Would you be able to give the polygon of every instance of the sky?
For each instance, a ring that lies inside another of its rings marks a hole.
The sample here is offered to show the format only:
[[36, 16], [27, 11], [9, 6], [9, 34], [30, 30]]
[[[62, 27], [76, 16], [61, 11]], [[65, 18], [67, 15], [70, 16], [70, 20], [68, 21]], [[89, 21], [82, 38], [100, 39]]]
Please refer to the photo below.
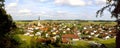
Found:
[[106, 10], [104, 11], [106, 12], [104, 12], [102, 17], [96, 17], [96, 12], [104, 6], [106, 5], [105, 2], [107, 1], [103, 0], [5, 0], [5, 8], [8, 14], [10, 14], [12, 16], [13, 20], [37, 20], [40, 15], [40, 19], [43, 20], [49, 20], [47, 19], [52, 20], [77, 20], [75, 19], [80, 20], [115, 20], [115, 18], [111, 18], [110, 15], [110, 13]]

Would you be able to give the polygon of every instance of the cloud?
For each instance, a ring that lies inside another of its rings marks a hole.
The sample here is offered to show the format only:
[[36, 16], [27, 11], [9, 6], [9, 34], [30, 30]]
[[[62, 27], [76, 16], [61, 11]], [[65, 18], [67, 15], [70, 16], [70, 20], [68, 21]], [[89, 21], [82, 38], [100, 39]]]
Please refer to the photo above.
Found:
[[12, 15], [16, 14], [17, 10], [18, 12], [17, 6], [18, 8], [18, 4], [14, 2], [15, 3], [11, 2], [13, 3], [10, 3], [6, 5], [5, 4], [5, 8], [7, 12], [7, 13]]
[[59, 10], [57, 11], [56, 12], [56, 13], [63, 14], [68, 13], [68, 11], [63, 10]]
[[46, 3], [50, 1], [51, 0], [31, 0], [32, 2], [39, 3]]
[[95, 2], [97, 5], [101, 5], [106, 3], [106, 0], [95, 0]]
[[93, 3], [93, 1], [89, 1], [91, 0], [87, 1], [87, 5], [92, 5]]
[[32, 16], [32, 14], [31, 10], [27, 9], [21, 9], [18, 11], [18, 15], [21, 16]]
[[32, 12], [28, 9], [22, 9], [18, 11], [21, 13], [28, 13]]
[[69, 4], [75, 6], [85, 6], [86, 4], [87, 3], [81, 0], [69, 0]]
[[6, 9], [8, 14], [12, 14], [17, 13], [15, 12], [19, 10], [17, 9], [19, 0], [11, 0], [8, 4], [7, 1], [9, 0], [6, 0], [5, 5], [5, 9]]
[[45, 2], [49, 0], [47, 0], [34, 0], [40, 2]]
[[19, 0], [14, 0], [14, 1], [8, 4], [7, 7], [14, 7], [18, 5]]
[[8, 8], [10, 9], [6, 9], [8, 14], [11, 14], [13, 16], [19, 16], [17, 17], [24, 16], [32, 16], [32, 14], [31, 10], [27, 9], [23, 9], [15, 8]]
[[17, 6], [17, 3], [11, 3], [6, 6], [8, 7], [13, 7]]
[[60, 5], [65, 5], [78, 6], [84, 6], [88, 4], [84, 1], [82, 0], [54, 0], [54, 3]]
[[[14, 18], [15, 19], [19, 19], [17, 20], [22, 19], [30, 19], [28, 20], [33, 19], [37, 19], [38, 16], [41, 16], [41, 19], [96, 19], [95, 17], [95, 13], [93, 12], [93, 8], [96, 12], [97, 10], [97, 9], [101, 4], [105, 3], [105, 0], [12, 0], [14, 1], [9, 0], [7, 1], [6, 2], [6, 8], [7, 12], [11, 14]], [[64, 6], [56, 6], [56, 4], [59, 5], [66, 5]], [[96, 5], [94, 6], [88, 6], [90, 5]], [[67, 7], [70, 6], [72, 7]], [[96, 6], [97, 5], [99, 6]], [[81, 7], [78, 7], [79, 6]]]
[[64, 5], [77, 6], [83, 6], [96, 5], [104, 5], [106, 2], [106, 0], [54, 0], [54, 3], [58, 5]]

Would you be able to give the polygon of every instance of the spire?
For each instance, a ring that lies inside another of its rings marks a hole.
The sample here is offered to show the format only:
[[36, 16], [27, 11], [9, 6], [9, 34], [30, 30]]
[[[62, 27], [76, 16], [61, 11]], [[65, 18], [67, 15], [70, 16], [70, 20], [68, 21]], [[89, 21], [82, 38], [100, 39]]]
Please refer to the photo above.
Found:
[[40, 23], [40, 15], [38, 18], [38, 26], [42, 25]]
[[38, 18], [38, 21], [40, 21], [40, 15]]

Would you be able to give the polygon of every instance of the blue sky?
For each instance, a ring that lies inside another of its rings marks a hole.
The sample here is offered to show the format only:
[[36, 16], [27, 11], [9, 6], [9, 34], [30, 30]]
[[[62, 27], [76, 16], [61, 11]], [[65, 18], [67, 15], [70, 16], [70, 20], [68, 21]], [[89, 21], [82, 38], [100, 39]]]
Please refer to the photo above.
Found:
[[5, 0], [5, 8], [8, 14], [11, 14], [14, 20], [37, 20], [39, 15], [41, 18], [39, 19], [44, 20], [48, 19], [57, 20], [70, 20], [68, 19], [73, 20], [77, 19], [84, 20], [115, 20], [115, 18], [111, 18], [110, 15], [110, 13], [106, 11], [104, 12], [104, 16], [102, 17], [97, 17], [96, 19], [96, 11], [103, 7], [104, 5], [105, 7], [105, 0]]

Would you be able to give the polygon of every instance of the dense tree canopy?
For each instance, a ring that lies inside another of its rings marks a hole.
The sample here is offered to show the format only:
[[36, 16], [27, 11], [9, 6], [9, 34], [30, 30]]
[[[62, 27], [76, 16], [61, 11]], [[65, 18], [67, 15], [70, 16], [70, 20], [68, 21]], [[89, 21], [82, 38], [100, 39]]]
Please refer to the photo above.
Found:
[[0, 7], [3, 7], [4, 5], [5, 0], [0, 0]]
[[116, 38], [116, 48], [120, 48], [120, 0], [106, 0], [106, 3], [107, 5], [101, 9], [97, 11], [97, 17], [98, 15], [102, 15], [102, 14], [105, 9], [109, 9], [110, 12], [112, 16], [110, 17], [115, 17], [117, 20], [117, 25], [116, 30], [117, 28], [116, 33], [117, 31]]
[[[0, 48], [16, 48], [16, 45], [14, 45], [18, 43], [13, 39], [11, 37], [10, 38], [8, 33], [16, 27], [16, 26], [13, 21], [11, 16], [7, 14], [4, 8], [3, 9], [4, 5], [4, 0], [0, 0]], [[8, 34], [8, 35], [7, 36], [7, 34]]]
[[0, 9], [0, 34], [3, 35], [10, 31], [14, 26], [15, 28], [15, 24], [14, 24], [11, 16], [6, 13], [5, 8], [4, 10], [1, 6]]

